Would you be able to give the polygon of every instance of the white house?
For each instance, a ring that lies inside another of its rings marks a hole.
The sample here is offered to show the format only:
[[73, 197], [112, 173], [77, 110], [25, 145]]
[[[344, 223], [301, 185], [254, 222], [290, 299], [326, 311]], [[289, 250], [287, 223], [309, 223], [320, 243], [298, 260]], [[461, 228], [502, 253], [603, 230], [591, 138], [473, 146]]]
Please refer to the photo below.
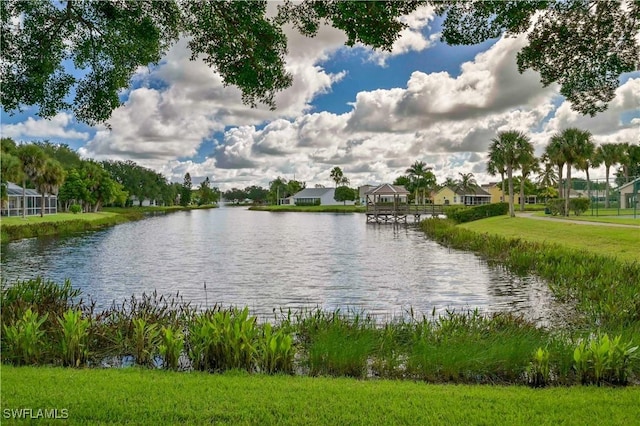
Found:
[[[7, 200], [2, 202], [2, 208], [1, 212], [2, 216], [20, 216], [23, 212], [23, 207], [26, 201], [26, 215], [39, 215], [41, 212], [42, 195], [34, 189], [25, 188], [23, 198], [23, 188], [11, 182], [7, 182]], [[53, 214], [57, 213], [57, 195], [45, 194], [44, 204], [45, 202], [44, 214]]]
[[[294, 205], [302, 206], [319, 205], [343, 205], [345, 202], [334, 200], [335, 192], [335, 188], [306, 188], [292, 196]], [[353, 205], [354, 201], [346, 201], [346, 205]]]

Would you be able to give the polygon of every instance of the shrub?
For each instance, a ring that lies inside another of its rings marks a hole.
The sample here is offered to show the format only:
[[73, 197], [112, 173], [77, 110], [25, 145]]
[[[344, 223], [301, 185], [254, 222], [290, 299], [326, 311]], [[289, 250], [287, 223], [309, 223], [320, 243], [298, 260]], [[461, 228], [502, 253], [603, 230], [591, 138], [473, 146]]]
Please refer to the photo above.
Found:
[[505, 215], [508, 211], [509, 206], [508, 203], [493, 203], [491, 204], [487, 204], [470, 207], [458, 208], [454, 209], [450, 207], [444, 210], [447, 217], [458, 223], [464, 223], [489, 217]]
[[293, 373], [293, 360], [294, 354], [293, 337], [283, 329], [274, 330], [270, 323], [266, 323], [263, 327], [263, 334], [258, 345], [259, 361], [261, 371], [267, 373], [271, 374], [279, 372], [288, 373]]
[[69, 207], [70, 212], [74, 213], [72, 214], [77, 214], [81, 212], [82, 209], [80, 205], [78, 204], [74, 204]]
[[590, 200], [587, 198], [574, 198], [569, 200], [569, 207], [574, 213], [577, 216], [585, 212], [589, 209], [590, 205]]
[[563, 199], [552, 199], [547, 202], [547, 207], [550, 211], [550, 213], [554, 216], [560, 215], [563, 216], [565, 215], [565, 200]]

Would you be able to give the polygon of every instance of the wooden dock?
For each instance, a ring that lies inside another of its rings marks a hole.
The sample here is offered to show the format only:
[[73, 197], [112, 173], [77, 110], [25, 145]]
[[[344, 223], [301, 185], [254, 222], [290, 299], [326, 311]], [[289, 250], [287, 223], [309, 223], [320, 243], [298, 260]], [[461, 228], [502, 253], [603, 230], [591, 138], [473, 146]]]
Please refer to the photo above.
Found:
[[444, 214], [444, 205], [427, 204], [425, 205], [408, 205], [404, 204], [398, 205], [388, 205], [372, 204], [367, 206], [366, 215], [366, 219], [367, 223], [408, 223], [408, 218], [413, 217], [413, 222], [418, 224], [423, 218], [432, 217], [436, 217]]

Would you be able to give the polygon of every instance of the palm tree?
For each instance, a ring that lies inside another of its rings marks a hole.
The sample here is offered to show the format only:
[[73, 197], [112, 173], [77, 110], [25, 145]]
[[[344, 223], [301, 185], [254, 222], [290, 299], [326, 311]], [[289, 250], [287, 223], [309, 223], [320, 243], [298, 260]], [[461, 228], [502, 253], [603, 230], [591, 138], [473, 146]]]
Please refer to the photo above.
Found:
[[581, 164], [587, 156], [588, 148], [591, 142], [591, 136], [590, 132], [581, 130], [576, 128], [569, 128], [558, 134], [554, 135], [551, 139], [557, 141], [560, 145], [560, 151], [567, 166], [567, 188], [565, 198], [565, 215], [569, 215], [569, 198], [571, 186], [571, 170], [572, 166]]
[[41, 194], [41, 217], [44, 217], [45, 203], [45, 193], [50, 195], [57, 192], [58, 189], [64, 181], [65, 173], [64, 169], [60, 163], [56, 160], [49, 158], [44, 164], [40, 174], [34, 178], [34, 183], [36, 187]]
[[585, 142], [585, 143], [582, 149], [582, 155], [575, 167], [579, 170], [585, 171], [586, 175], [587, 183], [587, 192], [589, 200], [591, 200], [591, 193], [590, 180], [589, 169], [599, 167], [601, 162], [596, 154], [596, 147], [593, 141], [590, 139]]
[[502, 197], [504, 197], [505, 191], [505, 177], [506, 169], [503, 161], [500, 157], [501, 152], [497, 152], [494, 158], [490, 158], [487, 164], [487, 172], [489, 175], [494, 176], [499, 173], [501, 178], [501, 185]]
[[528, 136], [521, 132], [513, 130], [503, 131], [498, 133], [496, 138], [493, 139], [489, 149], [489, 161], [501, 161], [506, 169], [509, 189], [509, 213], [511, 217], [515, 217], [514, 204], [513, 171], [519, 169], [523, 158], [527, 158], [529, 156], [533, 156], [533, 147]]
[[559, 135], [553, 135], [548, 145], [546, 146], [544, 154], [550, 163], [558, 167], [558, 193], [560, 198], [564, 198], [566, 194], [563, 190], [563, 170], [565, 163], [564, 157], [561, 148], [562, 144], [561, 139]]
[[460, 178], [457, 182], [456, 189], [462, 192], [463, 200], [463, 204], [466, 204], [465, 197], [471, 193], [476, 194], [477, 182], [474, 177], [473, 173], [463, 173], [459, 173]]
[[22, 145], [18, 148], [18, 157], [22, 163], [23, 179], [22, 185], [23, 191], [23, 218], [25, 218], [27, 206], [26, 199], [26, 179], [30, 179], [33, 183], [42, 172], [46, 159], [44, 151], [38, 146], [34, 144], [28, 144]]
[[330, 172], [330, 178], [335, 182], [336, 188], [338, 187], [344, 177], [343, 172], [341, 168], [337, 166], [335, 166]]
[[532, 173], [538, 173], [540, 170], [538, 159], [533, 155], [533, 150], [530, 152], [528, 151], [524, 153], [520, 161], [521, 175], [522, 175], [520, 183], [520, 212], [524, 211], [525, 205], [525, 183], [528, 177]]
[[432, 179], [433, 175], [431, 172], [431, 168], [427, 166], [423, 161], [417, 161], [404, 172], [408, 174], [411, 181], [412, 185], [415, 190], [415, 203], [418, 204], [418, 194], [420, 189], [424, 190], [423, 191], [423, 202], [425, 197], [424, 193], [426, 188], [433, 185]]
[[548, 161], [548, 158], [546, 154], [543, 154], [541, 160], [544, 167], [538, 169], [538, 177], [536, 181], [538, 186], [545, 189], [545, 193], [549, 194], [549, 188], [553, 188], [557, 184], [558, 180], [558, 176], [554, 169], [554, 165]]
[[609, 208], [610, 204], [609, 195], [610, 187], [609, 183], [610, 169], [613, 165], [620, 162], [622, 154], [622, 147], [620, 144], [610, 143], [605, 143], [598, 147], [596, 155], [600, 162], [605, 165], [605, 174], [606, 178], [605, 187], [605, 208]]

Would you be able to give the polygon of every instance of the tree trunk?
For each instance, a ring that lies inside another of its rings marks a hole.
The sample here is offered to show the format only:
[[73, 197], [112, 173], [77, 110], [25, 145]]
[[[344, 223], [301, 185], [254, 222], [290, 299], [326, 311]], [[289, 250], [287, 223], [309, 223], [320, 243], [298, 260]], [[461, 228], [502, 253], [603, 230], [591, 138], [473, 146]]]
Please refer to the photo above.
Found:
[[43, 190], [43, 193], [41, 195], [41, 212], [40, 216], [43, 217], [44, 217], [45, 203], [45, 195]]
[[610, 166], [606, 166], [605, 173], [606, 178], [605, 187], [605, 208], [610, 208], [609, 193], [609, 180]]
[[563, 174], [563, 165], [558, 164], [558, 171], [559, 169], [558, 178], [559, 176], [558, 183], [558, 195], [561, 199], [564, 195], [563, 186], [562, 172]]
[[523, 175], [520, 185], [520, 211], [524, 213], [525, 205], [524, 192], [525, 180], [524, 176]]
[[571, 165], [569, 162], [567, 165], [567, 184], [565, 202], [565, 216], [569, 216], [569, 202], [571, 186]]
[[501, 185], [501, 192], [502, 190], [501, 198], [501, 202], [504, 202], [505, 200], [505, 185], [504, 172], [501, 172], [501, 180], [502, 178]]
[[512, 168], [510, 164], [507, 168], [508, 183], [509, 189], [509, 211], [510, 217], [515, 217], [514, 204], [514, 191], [513, 187]]

